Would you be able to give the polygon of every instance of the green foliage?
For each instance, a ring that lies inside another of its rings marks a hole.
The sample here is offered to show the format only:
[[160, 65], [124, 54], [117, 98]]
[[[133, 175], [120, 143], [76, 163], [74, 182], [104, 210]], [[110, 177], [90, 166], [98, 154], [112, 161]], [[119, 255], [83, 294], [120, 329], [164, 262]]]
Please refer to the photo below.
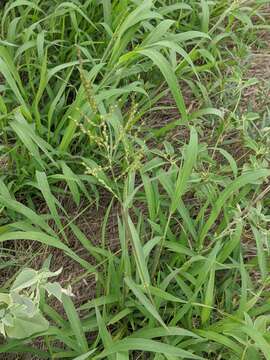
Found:
[[[0, 346], [0, 354], [16, 353], [20, 358], [26, 353], [41, 359], [96, 359], [123, 360], [137, 358], [158, 360], [191, 359], [269, 359], [270, 343], [268, 331], [269, 317], [269, 175], [269, 111], [267, 75], [260, 79], [265, 69], [249, 69], [249, 62], [260, 52], [259, 57], [266, 55], [264, 32], [270, 29], [268, 8], [265, 1], [193, 0], [137, 0], [8, 1], [0, 5], [1, 24], [0, 53], [0, 227], [1, 261], [0, 329], [5, 338]], [[73, 297], [57, 283], [48, 280], [60, 272], [50, 272], [46, 263], [39, 272], [28, 267], [43, 253], [51, 252], [51, 263], [67, 262], [68, 282], [78, 290]], [[61, 303], [48, 301], [46, 294], [55, 297]], [[257, 99], [250, 100], [255, 87]], [[90, 231], [84, 232], [83, 224], [87, 224]]]
[[17, 276], [10, 289], [9, 293], [0, 293], [0, 304], [1, 308], [0, 313], [0, 328], [2, 335], [6, 336], [10, 338], [23, 339], [45, 331], [49, 329], [49, 323], [43, 315], [40, 309], [41, 295], [41, 291], [46, 291], [50, 297], [52, 295], [61, 301], [64, 294], [71, 295], [71, 292], [63, 289], [59, 283], [55, 282], [49, 282], [48, 278], [57, 276], [61, 273], [62, 269], [55, 272], [52, 272], [46, 269], [42, 269], [38, 271], [29, 268], [25, 268]]

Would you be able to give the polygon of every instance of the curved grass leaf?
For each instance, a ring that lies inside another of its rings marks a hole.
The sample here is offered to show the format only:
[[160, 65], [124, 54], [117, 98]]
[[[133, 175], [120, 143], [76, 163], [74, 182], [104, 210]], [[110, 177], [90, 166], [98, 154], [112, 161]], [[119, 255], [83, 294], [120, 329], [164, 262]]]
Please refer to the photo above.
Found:
[[234, 192], [238, 190], [242, 187], [248, 184], [253, 183], [260, 179], [270, 177], [270, 170], [265, 169], [262, 169], [248, 172], [240, 176], [231, 182], [223, 192], [219, 196], [215, 203], [213, 208], [207, 221], [204, 225], [199, 235], [199, 243], [200, 247], [203, 245], [205, 237], [207, 236], [208, 232], [214, 223], [218, 216], [225, 202]]
[[188, 121], [188, 115], [184, 100], [175, 74], [170, 64], [162, 54], [156, 50], [152, 49], [143, 49], [141, 50], [136, 50], [136, 52], [147, 57], [151, 59], [155, 65], [159, 68], [164, 77], [167, 82], [172, 94], [174, 98], [178, 109], [184, 121]]
[[165, 355], [179, 357], [183, 359], [197, 359], [199, 360], [204, 358], [195, 355], [190, 352], [183, 350], [180, 348], [160, 342], [147, 339], [139, 338], [128, 338], [115, 342], [108, 351], [105, 351], [96, 357], [98, 359], [106, 358], [108, 355], [113, 354], [117, 352], [128, 351], [134, 351], [153, 352], [157, 354], [163, 354]]

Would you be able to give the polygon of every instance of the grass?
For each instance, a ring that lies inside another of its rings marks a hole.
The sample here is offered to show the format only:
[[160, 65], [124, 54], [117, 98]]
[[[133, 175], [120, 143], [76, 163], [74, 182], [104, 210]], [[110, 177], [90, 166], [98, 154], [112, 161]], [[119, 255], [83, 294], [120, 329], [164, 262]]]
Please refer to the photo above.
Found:
[[16, 275], [25, 267], [40, 268], [49, 262], [54, 270], [64, 266], [61, 281], [62, 286], [72, 285], [75, 297], [64, 296], [62, 304], [42, 296], [40, 309], [51, 325], [48, 330], [23, 339], [2, 339], [0, 349], [3, 358], [38, 359], [152, 359], [156, 360], [193, 359], [270, 359], [269, 316], [269, 159], [269, 52], [270, 10], [267, 1], [187, 0], [180, 2], [172, 0], [63, 1], [51, 0], [38, 1], [8, 1], [1, 5], [0, 68], [0, 162], [1, 166], [0, 193], [1, 292], [8, 292]]

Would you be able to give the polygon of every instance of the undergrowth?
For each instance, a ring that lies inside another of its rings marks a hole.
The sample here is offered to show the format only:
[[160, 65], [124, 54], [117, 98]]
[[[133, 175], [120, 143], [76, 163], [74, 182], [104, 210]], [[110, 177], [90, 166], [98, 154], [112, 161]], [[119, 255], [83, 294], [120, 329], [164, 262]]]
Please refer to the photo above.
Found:
[[[0, 4], [1, 24], [0, 51], [0, 159], [1, 169], [0, 188], [1, 298], [0, 313], [3, 337], [0, 347], [1, 358], [40, 359], [169, 359], [270, 359], [269, 316], [269, 175], [269, 78], [269, 49], [270, 13], [268, 1], [192, 0], [89, 0], [85, 1], [31, 0], [9, 0]], [[61, 285], [50, 285], [49, 294], [60, 294], [62, 287], [72, 286], [62, 303], [47, 297], [43, 288], [37, 302], [33, 300], [33, 286], [43, 273], [56, 276]], [[30, 318], [33, 310], [33, 329], [12, 317], [26, 311]], [[22, 277], [24, 273], [23, 294], [14, 296], [14, 286]], [[49, 265], [55, 270], [62, 266], [66, 279], [59, 272], [45, 272]]]

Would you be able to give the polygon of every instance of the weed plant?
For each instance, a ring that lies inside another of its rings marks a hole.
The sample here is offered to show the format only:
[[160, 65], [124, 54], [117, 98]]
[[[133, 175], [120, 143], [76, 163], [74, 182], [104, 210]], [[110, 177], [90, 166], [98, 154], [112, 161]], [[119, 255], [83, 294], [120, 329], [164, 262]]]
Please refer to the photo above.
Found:
[[[83, 1], [33, 0], [9, 0], [1, 3], [0, 72], [0, 162], [1, 166], [0, 193], [1, 293], [8, 295], [11, 283], [25, 267], [34, 266], [40, 252], [50, 253], [49, 262], [58, 269], [63, 255], [78, 269], [70, 274], [70, 285], [84, 284], [79, 295], [65, 297], [63, 308], [42, 294], [39, 304], [39, 316], [50, 328], [15, 338], [10, 335], [0, 343], [0, 356], [39, 359], [103, 359], [116, 360], [139, 359], [206, 359], [243, 360], [270, 359], [269, 314], [269, 175], [269, 104], [267, 97], [270, 83], [248, 71], [250, 63], [265, 55], [264, 74], [269, 63], [269, 3], [262, 0], [182, 0], [87, 0]], [[94, 218], [98, 224], [95, 239], [85, 234], [77, 223], [82, 217], [91, 229]], [[257, 107], [251, 102], [250, 91], [262, 84]], [[110, 232], [112, 215], [118, 232], [114, 240]], [[95, 296], [87, 295], [94, 280]]]

